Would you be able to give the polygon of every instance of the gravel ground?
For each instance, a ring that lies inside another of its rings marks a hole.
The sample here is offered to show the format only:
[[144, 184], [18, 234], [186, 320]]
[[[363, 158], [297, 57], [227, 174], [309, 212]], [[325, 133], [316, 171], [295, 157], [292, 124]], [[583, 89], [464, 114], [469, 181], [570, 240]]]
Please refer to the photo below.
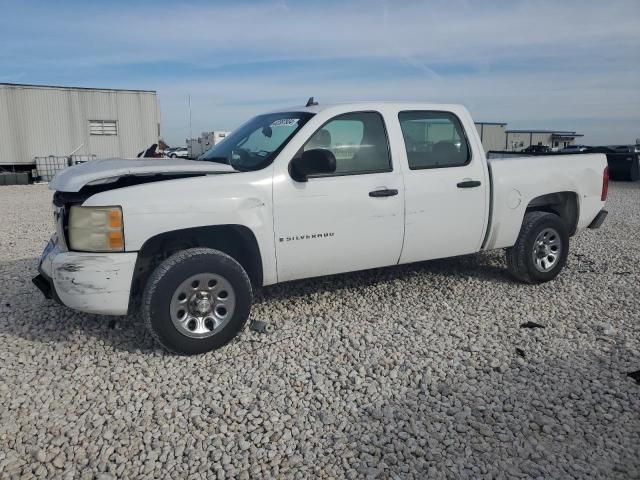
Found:
[[[600, 231], [587, 231], [573, 239], [568, 267], [556, 281], [538, 287], [515, 283], [506, 275], [501, 251], [268, 287], [259, 294], [251, 318], [270, 321], [277, 330], [268, 336], [247, 330], [223, 350], [194, 358], [171, 356], [158, 349], [137, 322], [77, 313], [44, 300], [30, 282], [37, 259], [51, 231], [50, 194], [43, 186], [0, 187], [2, 214], [0, 246], [0, 477], [123, 478], [262, 478], [266, 477], [401, 478], [640, 478], [640, 386], [625, 374], [640, 368], [640, 184], [614, 183], [609, 190], [609, 217]], [[539, 322], [545, 329], [519, 328], [526, 321]]]

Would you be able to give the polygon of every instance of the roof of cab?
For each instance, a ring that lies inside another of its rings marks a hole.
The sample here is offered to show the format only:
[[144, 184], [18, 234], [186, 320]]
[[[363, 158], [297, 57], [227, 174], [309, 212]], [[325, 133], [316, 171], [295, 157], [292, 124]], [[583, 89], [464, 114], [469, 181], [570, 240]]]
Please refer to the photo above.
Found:
[[361, 101], [357, 102], [331, 103], [324, 104], [320, 102], [311, 106], [303, 106], [301, 105], [275, 109], [267, 113], [292, 112], [306, 112], [316, 114], [324, 110], [336, 108], [340, 108], [346, 110], [359, 110], [363, 108], [370, 109], [390, 106], [403, 110], [421, 110], [425, 109], [434, 110], [449, 110], [457, 108], [464, 108], [460, 104], [442, 104], [420, 101], [414, 102], [402, 101], [404, 102], [392, 101]]

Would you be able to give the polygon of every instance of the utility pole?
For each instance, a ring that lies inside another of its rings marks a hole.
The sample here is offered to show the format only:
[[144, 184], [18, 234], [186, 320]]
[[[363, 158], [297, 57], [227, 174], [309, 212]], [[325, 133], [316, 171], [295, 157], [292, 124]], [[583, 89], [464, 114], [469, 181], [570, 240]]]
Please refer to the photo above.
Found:
[[191, 139], [193, 138], [192, 133], [192, 122], [191, 103], [191, 96], [189, 93], [188, 98], [188, 102], [189, 122], [189, 139]]

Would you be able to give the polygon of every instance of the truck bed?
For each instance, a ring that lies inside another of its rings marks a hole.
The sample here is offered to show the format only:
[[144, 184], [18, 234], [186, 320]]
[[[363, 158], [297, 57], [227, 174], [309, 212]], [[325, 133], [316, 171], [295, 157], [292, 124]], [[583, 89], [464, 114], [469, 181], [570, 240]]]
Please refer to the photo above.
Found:
[[605, 205], [601, 198], [604, 168], [608, 165], [604, 154], [570, 154], [566, 155], [525, 156], [487, 160], [492, 183], [490, 223], [482, 249], [504, 248], [512, 246], [516, 240], [526, 209], [535, 204], [536, 200], [542, 196], [559, 192], [575, 197], [578, 218], [573, 233], [586, 228]]

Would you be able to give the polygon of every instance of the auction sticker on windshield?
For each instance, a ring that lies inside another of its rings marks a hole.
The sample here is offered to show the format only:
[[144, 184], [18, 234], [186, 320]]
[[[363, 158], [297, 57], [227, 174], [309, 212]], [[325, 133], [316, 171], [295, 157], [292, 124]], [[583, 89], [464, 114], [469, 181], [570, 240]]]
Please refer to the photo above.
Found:
[[291, 127], [296, 126], [299, 120], [298, 118], [286, 118], [284, 119], [279, 119], [274, 121], [270, 126], [273, 127]]

